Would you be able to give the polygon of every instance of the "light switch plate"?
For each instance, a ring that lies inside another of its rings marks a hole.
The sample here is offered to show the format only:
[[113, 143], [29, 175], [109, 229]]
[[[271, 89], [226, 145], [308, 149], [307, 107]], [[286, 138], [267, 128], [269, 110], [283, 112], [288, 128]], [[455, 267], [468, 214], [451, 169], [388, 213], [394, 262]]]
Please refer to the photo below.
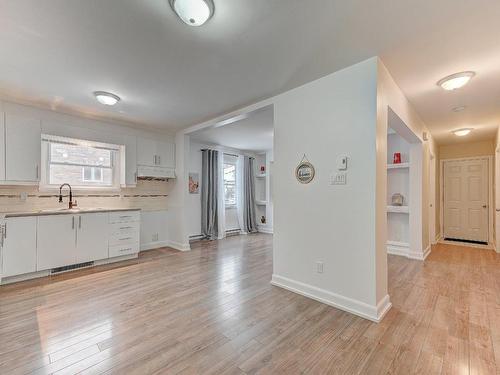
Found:
[[331, 185], [346, 185], [347, 173], [339, 172], [341, 173], [337, 173], [331, 176]]
[[348, 157], [344, 155], [342, 155], [337, 158], [337, 169], [340, 170], [347, 170]]

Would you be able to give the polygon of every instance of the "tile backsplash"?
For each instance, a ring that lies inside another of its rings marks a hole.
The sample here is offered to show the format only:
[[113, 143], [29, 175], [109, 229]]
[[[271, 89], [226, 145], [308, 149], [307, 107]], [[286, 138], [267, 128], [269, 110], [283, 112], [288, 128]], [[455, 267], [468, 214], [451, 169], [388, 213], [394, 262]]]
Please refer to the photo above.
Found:
[[[77, 191], [74, 195], [74, 199], [76, 199], [79, 207], [86, 208], [94, 208], [98, 207], [109, 208], [139, 208], [145, 211], [167, 210], [167, 204], [168, 194], [173, 183], [172, 181], [138, 181], [136, 188], [123, 188], [118, 192], [95, 191], [82, 193]], [[37, 186], [0, 186], [0, 212], [33, 211], [47, 209], [57, 209], [67, 206], [68, 197], [66, 196], [63, 203], [58, 202], [58, 192], [40, 192]], [[27, 194], [26, 200], [21, 199], [23, 194]], [[67, 195], [69, 191], [65, 188], [63, 194]]]

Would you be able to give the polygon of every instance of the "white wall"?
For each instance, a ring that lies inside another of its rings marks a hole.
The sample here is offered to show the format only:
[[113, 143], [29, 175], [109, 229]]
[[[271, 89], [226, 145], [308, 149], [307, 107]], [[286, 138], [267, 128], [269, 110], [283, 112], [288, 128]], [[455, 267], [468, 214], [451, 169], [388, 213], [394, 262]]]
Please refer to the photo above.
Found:
[[[386, 291], [382, 298], [377, 298], [377, 267], [375, 242], [376, 134], [377, 59], [373, 58], [288, 92], [274, 99], [275, 127], [274, 170], [274, 266], [273, 283], [337, 306], [373, 320], [378, 320], [385, 309], [390, 306]], [[304, 185], [297, 182], [294, 176], [294, 171], [304, 153], [316, 169], [316, 177], [310, 184]], [[329, 185], [330, 175], [336, 171], [336, 157], [346, 154], [349, 158], [349, 167], [347, 173], [347, 186], [333, 186]], [[324, 262], [324, 273], [316, 273], [316, 261]], [[386, 282], [380, 289], [388, 290]]]

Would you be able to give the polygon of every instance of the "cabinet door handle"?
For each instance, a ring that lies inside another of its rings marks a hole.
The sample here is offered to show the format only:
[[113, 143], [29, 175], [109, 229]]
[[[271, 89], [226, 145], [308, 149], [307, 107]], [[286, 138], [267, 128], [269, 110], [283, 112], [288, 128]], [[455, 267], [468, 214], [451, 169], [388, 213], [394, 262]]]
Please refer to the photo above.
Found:
[[72, 229], [76, 228], [75, 227], [75, 218], [73, 215], [72, 220]]
[[126, 240], [130, 240], [133, 238], [131, 237], [128, 237], [124, 238], [120, 238], [119, 240], [123, 241]]
[[7, 237], [7, 223], [5, 223], [4, 226], [3, 234], [3, 238], [6, 239]]
[[129, 229], [133, 229], [133, 227], [128, 226], [126, 227], [120, 227], [120, 230]]
[[123, 252], [130, 251], [133, 249], [131, 248], [127, 248], [125, 249], [121, 249], [118, 251]]
[[81, 215], [80, 217], [79, 215], [79, 229], [81, 229], [82, 219]]
[[158, 155], [158, 165], [161, 165], [161, 157], [162, 156]]
[[36, 168], [36, 180], [40, 179], [39, 178], [39, 166], [37, 163], [35, 170]]

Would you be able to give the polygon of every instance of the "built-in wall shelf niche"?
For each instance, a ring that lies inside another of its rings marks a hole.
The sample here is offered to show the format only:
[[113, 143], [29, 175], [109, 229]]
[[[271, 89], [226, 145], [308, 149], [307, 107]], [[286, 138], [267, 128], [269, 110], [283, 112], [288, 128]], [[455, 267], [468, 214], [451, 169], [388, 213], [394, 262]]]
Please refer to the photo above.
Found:
[[392, 164], [387, 164], [387, 168], [388, 170], [401, 169], [409, 169], [409, 162], [404, 162], [406, 163]]
[[387, 208], [387, 212], [390, 213], [394, 213], [409, 214], [409, 207], [407, 206], [398, 206], [388, 205]]
[[[266, 233], [273, 233], [273, 205], [271, 192], [273, 156], [272, 151], [268, 151], [266, 152], [261, 152], [256, 154], [254, 164], [254, 172], [256, 209], [256, 213], [258, 225], [258, 231]], [[264, 217], [265, 223], [261, 222]]]
[[[408, 245], [410, 241], [409, 217], [410, 189], [409, 185], [410, 177], [410, 144], [397, 133], [393, 131], [388, 133], [387, 144], [387, 243], [387, 249], [388, 253], [400, 255], [408, 251]], [[392, 196], [400, 193], [403, 197], [403, 205], [397, 206], [392, 204]], [[400, 153], [401, 157], [401, 163], [394, 164], [394, 153]]]

